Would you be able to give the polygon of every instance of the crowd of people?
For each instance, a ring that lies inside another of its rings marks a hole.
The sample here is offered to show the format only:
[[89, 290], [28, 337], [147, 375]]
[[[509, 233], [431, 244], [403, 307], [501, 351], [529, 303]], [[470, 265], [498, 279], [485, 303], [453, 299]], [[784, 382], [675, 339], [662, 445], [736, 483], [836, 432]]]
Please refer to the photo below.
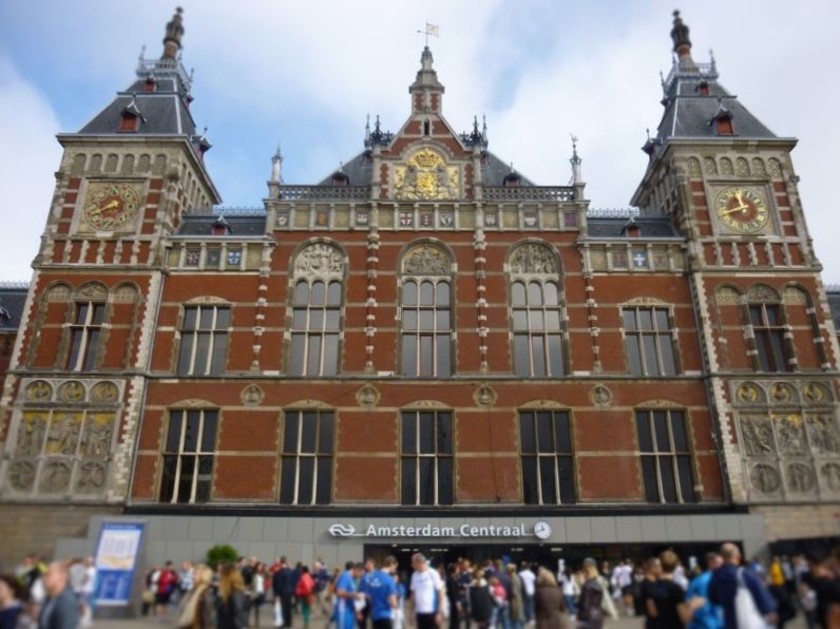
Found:
[[[557, 572], [536, 564], [487, 560], [477, 565], [465, 557], [450, 565], [434, 565], [418, 552], [411, 557], [411, 571], [400, 572], [397, 560], [390, 555], [382, 561], [349, 562], [329, 570], [320, 559], [310, 567], [302, 563], [292, 564], [283, 557], [268, 565], [252, 557], [212, 568], [185, 562], [177, 569], [170, 561], [146, 574], [142, 613], [156, 616], [165, 625], [183, 628], [241, 629], [247, 627], [305, 627], [317, 619], [317, 627], [341, 629], [402, 629], [407, 625], [421, 629], [446, 626], [459, 629], [572, 629], [598, 629], [619, 616], [639, 616], [647, 629], [739, 629], [755, 627], [782, 627], [799, 614], [809, 629], [840, 627], [840, 547], [824, 559], [813, 556], [775, 557], [767, 564], [743, 562], [738, 545], [729, 543], [706, 555], [701, 566], [692, 557], [687, 568], [672, 549], [638, 564], [628, 559], [612, 565], [587, 558], [573, 568], [561, 562]], [[25, 558], [12, 574], [0, 574], [0, 629], [71, 629], [91, 625], [96, 572], [91, 558], [45, 563], [35, 556]]]

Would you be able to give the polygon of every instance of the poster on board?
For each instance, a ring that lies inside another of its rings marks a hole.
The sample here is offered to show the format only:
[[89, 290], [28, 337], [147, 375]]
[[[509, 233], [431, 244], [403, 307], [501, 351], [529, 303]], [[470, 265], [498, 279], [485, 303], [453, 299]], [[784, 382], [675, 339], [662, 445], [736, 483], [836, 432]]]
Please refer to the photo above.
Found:
[[124, 606], [130, 604], [134, 577], [143, 537], [145, 524], [141, 522], [106, 521], [102, 523], [96, 548], [95, 563], [97, 574], [95, 596], [96, 606]]

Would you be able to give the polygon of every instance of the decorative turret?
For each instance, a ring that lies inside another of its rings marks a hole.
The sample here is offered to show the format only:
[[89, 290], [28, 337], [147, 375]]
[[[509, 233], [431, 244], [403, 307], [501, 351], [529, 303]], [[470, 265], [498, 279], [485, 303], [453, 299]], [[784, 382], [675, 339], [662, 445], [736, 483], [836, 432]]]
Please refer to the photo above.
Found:
[[282, 166], [283, 158], [279, 143], [277, 149], [271, 160], [272, 164], [271, 171], [270, 182], [279, 184], [282, 183]]
[[166, 26], [166, 32], [163, 40], [164, 48], [162, 59], [175, 59], [181, 49], [181, 39], [185, 30], [182, 23], [182, 16], [183, 10], [181, 7], [177, 7], [172, 19]]
[[412, 113], [441, 113], [441, 98], [445, 88], [438, 80], [436, 72], [433, 67], [433, 57], [429, 47], [425, 46], [421, 56], [421, 68], [418, 72], [415, 82], [410, 86], [409, 91], [412, 96]]
[[676, 9], [673, 13], [674, 18], [671, 36], [674, 44], [673, 51], [677, 54], [679, 65], [686, 67], [694, 65], [691, 56], [691, 42], [689, 38], [689, 27], [685, 25], [680, 16], [680, 12]]

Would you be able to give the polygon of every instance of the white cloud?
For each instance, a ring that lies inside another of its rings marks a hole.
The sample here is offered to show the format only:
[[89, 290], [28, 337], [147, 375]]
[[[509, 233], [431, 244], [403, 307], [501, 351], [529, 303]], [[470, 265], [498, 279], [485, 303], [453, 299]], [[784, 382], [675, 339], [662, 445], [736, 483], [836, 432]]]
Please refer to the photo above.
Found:
[[4, 182], [0, 205], [0, 213], [4, 226], [0, 238], [2, 261], [0, 265], [0, 281], [16, 281], [29, 280], [31, 276], [30, 263], [37, 253], [51, 203], [54, 188], [52, 173], [58, 168], [61, 152], [54, 136], [59, 127], [58, 120], [49, 105], [33, 86], [20, 77], [8, 60], [0, 58], [0, 171]]

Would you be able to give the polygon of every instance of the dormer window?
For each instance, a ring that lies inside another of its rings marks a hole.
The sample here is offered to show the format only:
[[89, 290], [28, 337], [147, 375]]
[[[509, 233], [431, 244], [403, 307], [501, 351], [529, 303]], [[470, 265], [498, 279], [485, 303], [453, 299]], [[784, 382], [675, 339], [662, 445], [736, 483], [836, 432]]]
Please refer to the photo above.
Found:
[[121, 116], [119, 131], [124, 132], [136, 132], [139, 130], [140, 120], [141, 120], [140, 116], [127, 111], [124, 111]]
[[719, 135], [734, 135], [734, 130], [731, 118], [727, 118], [723, 119], [718, 119], [716, 122], [716, 130]]
[[700, 96], [710, 96], [710, 89], [709, 85], [707, 81], [701, 81], [697, 88], [697, 91]]
[[221, 216], [217, 219], [216, 219], [212, 225], [212, 236], [225, 236], [230, 234], [231, 230], [229, 225], [223, 216]]
[[429, 136], [430, 134], [430, 121], [426, 120], [423, 123], [423, 132], [424, 136]]
[[710, 122], [713, 126], [717, 135], [734, 135], [733, 114], [723, 106], [722, 99], [718, 99], [719, 105], [718, 110]]
[[628, 238], [639, 238], [641, 235], [641, 229], [632, 216], [622, 228], [621, 233]]
[[332, 175], [331, 181], [333, 186], [350, 186], [349, 178], [344, 172], [338, 171]]
[[144, 91], [147, 93], [154, 93], [157, 88], [157, 83], [153, 75], [146, 78], [144, 85]]
[[520, 187], [521, 183], [521, 178], [519, 174], [513, 171], [511, 171], [503, 180], [503, 187]]

